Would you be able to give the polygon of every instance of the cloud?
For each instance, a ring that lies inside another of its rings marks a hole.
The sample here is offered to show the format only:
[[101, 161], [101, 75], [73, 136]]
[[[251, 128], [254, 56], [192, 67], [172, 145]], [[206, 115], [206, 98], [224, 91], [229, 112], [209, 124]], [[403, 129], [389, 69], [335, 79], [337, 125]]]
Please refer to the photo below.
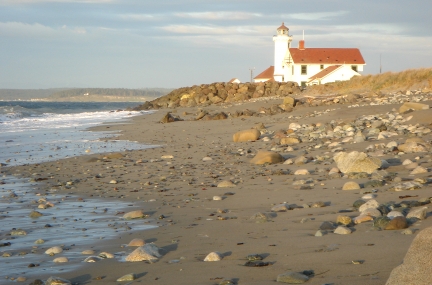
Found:
[[307, 13], [301, 13], [285, 14], [281, 15], [282, 18], [286, 18], [300, 20], [314, 21], [319, 20], [328, 20], [332, 18], [344, 15], [350, 13], [347, 11], [338, 11], [334, 12], [327, 12]]
[[267, 26], [226, 26], [204, 25], [170, 25], [161, 27], [158, 28], [167, 32], [181, 34], [214, 35], [243, 35], [247, 34], [252, 35], [265, 35], [270, 30], [274, 30], [274, 27], [271, 28]]
[[162, 17], [162, 15], [154, 14], [121, 14], [117, 16], [122, 20], [135, 21], [152, 21]]
[[238, 12], [219, 11], [217, 12], [201, 12], [179, 13], [174, 13], [174, 16], [182, 18], [200, 19], [211, 20], [245, 20], [262, 17], [262, 14], [258, 13]]
[[19, 22], [0, 22], [0, 34], [1, 36], [17, 38], [22, 37], [28, 38], [32, 37], [40, 39], [47, 38], [55, 38], [59, 37], [63, 35], [82, 35], [87, 33], [87, 29], [80, 27], [73, 27], [71, 28], [64, 25], [64, 26], [56, 28], [49, 27], [38, 23], [31, 24]]

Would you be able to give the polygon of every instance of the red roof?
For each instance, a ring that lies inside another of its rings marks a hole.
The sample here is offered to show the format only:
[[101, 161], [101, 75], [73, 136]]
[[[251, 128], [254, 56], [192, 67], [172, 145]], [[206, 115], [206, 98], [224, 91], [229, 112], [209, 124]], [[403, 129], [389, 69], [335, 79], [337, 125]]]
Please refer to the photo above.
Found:
[[342, 66], [340, 65], [332, 65], [322, 70], [316, 74], [309, 78], [309, 81], [311, 81], [318, 78], [323, 78], [340, 67]]
[[261, 73], [255, 77], [253, 78], [256, 79], [264, 79], [273, 78], [274, 72], [274, 66], [271, 66], [265, 70]]
[[295, 64], [299, 64], [303, 63], [308, 64], [335, 64], [333, 65], [342, 64], [366, 64], [358, 48], [307, 48], [303, 49], [293, 48], [289, 48], [291, 56]]
[[284, 22], [282, 22], [282, 24], [277, 30], [283, 29], [288, 30], [289, 30], [284, 24]]

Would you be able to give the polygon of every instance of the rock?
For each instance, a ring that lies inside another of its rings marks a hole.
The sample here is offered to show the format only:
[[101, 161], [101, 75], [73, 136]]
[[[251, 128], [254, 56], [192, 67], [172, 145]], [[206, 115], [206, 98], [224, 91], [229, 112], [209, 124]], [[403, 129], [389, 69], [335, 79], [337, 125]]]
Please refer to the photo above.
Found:
[[420, 220], [426, 219], [427, 213], [427, 207], [422, 207], [420, 208], [415, 208], [411, 209], [409, 213], [407, 214], [406, 218], [408, 219], [412, 218], [416, 218]]
[[399, 109], [399, 113], [404, 113], [410, 110], [415, 110], [413, 111], [420, 110], [425, 110], [429, 109], [429, 105], [419, 103], [411, 102], [405, 102]]
[[348, 225], [352, 223], [352, 219], [348, 216], [339, 215], [337, 218], [336, 223], [343, 225]]
[[53, 262], [58, 263], [65, 263], [69, 261], [67, 257], [58, 257], [54, 259]]
[[82, 261], [88, 263], [92, 263], [97, 262], [101, 260], [101, 258], [97, 256], [90, 256], [86, 258]]
[[328, 221], [324, 221], [320, 226], [319, 229], [322, 230], [334, 230], [336, 227], [337, 226], [333, 223]]
[[256, 220], [256, 223], [264, 223], [266, 222], [270, 219], [269, 215], [268, 215], [264, 213], [258, 212], [254, 214], [250, 219], [252, 220]]
[[230, 181], [228, 180], [224, 180], [220, 182], [219, 182], [217, 186], [217, 187], [221, 188], [225, 188], [236, 187], [236, 185]]
[[368, 215], [366, 215], [362, 214], [358, 216], [353, 219], [354, 224], [358, 224], [370, 221], [373, 221], [373, 217], [372, 217]]
[[398, 216], [400, 217], [396, 217], [390, 220], [384, 228], [386, 230], [397, 230], [404, 229], [408, 227], [408, 224], [406, 218], [402, 216]]
[[321, 201], [317, 201], [319, 202], [315, 202], [309, 207], [312, 208], [320, 208], [328, 206], [323, 202]]
[[411, 153], [426, 152], [428, 151], [426, 147], [425, 146], [414, 141], [409, 141], [411, 142], [406, 142], [403, 144], [401, 144], [398, 146], [398, 150], [405, 153]]
[[286, 272], [277, 276], [277, 282], [291, 284], [301, 284], [307, 282], [309, 279], [310, 278], [306, 275], [301, 273], [290, 271], [288, 272]]
[[132, 281], [136, 279], [136, 275], [134, 273], [130, 273], [125, 275], [124, 275], [116, 280], [118, 282], [128, 281]]
[[357, 190], [361, 188], [359, 184], [358, 183], [353, 181], [348, 181], [350, 182], [347, 182], [343, 185], [342, 190]]
[[288, 145], [299, 144], [300, 142], [301, 141], [297, 138], [291, 137], [285, 137], [280, 139], [280, 144], [283, 145]]
[[220, 196], [216, 195], [217, 196], [213, 196], [213, 200], [216, 201], [220, 201], [224, 199]]
[[413, 170], [410, 174], [412, 175], [421, 174], [428, 173], [428, 170], [425, 168], [421, 166], [419, 166], [414, 169]]
[[362, 215], [367, 215], [373, 217], [378, 217], [382, 216], [382, 214], [378, 209], [374, 208], [368, 208], [361, 212]]
[[259, 130], [255, 129], [250, 129], [248, 130], [239, 131], [233, 135], [233, 141], [236, 142], [241, 142], [254, 141], [258, 140], [261, 135], [261, 133]]
[[148, 244], [144, 244], [146, 245], [139, 247], [136, 249], [125, 258], [125, 260], [130, 262], [145, 261], [149, 261], [151, 262], [156, 261], [162, 256], [159, 252], [159, 248], [155, 245], [152, 243]]
[[293, 97], [287, 96], [288, 97], [284, 97], [283, 101], [283, 105], [291, 105], [289, 106], [294, 107], [295, 103], [295, 99]]
[[19, 229], [14, 229], [10, 231], [10, 235], [12, 236], [16, 236], [27, 235], [27, 232], [25, 230]]
[[411, 244], [403, 260], [402, 264], [393, 269], [385, 285], [404, 285], [409, 284], [426, 285], [431, 283], [432, 253], [432, 227], [428, 227], [418, 233]]
[[169, 112], [160, 120], [160, 123], [169, 123], [177, 121], [180, 121], [180, 119], [175, 117]]
[[308, 162], [308, 159], [306, 157], [302, 156], [299, 157], [294, 160], [294, 164], [298, 165], [302, 165]]
[[104, 252], [100, 252], [102, 253], [98, 253], [100, 254], [97, 256], [103, 259], [109, 259], [114, 258], [114, 255], [112, 253]]
[[311, 173], [306, 169], [299, 169], [295, 171], [294, 174], [295, 175], [308, 175]]
[[359, 212], [362, 212], [369, 208], [372, 208], [377, 209], [380, 205], [376, 200], [372, 199], [363, 204], [359, 207]]
[[38, 218], [42, 216], [43, 216], [43, 214], [37, 211], [32, 211], [29, 215], [30, 218]]
[[374, 227], [378, 229], [385, 229], [388, 224], [391, 220], [387, 217], [383, 216], [382, 217], [378, 217], [374, 219], [373, 226]]
[[95, 251], [93, 250], [85, 250], [81, 252], [81, 254], [86, 255], [91, 255], [95, 254]]
[[223, 256], [218, 252], [212, 252], [208, 254], [204, 259], [205, 262], [218, 261], [222, 260]]
[[366, 203], [367, 202], [361, 199], [358, 199], [360, 200], [356, 200], [353, 204], [353, 207], [357, 209], [361, 208], [359, 207]]
[[326, 233], [326, 232], [322, 230], [318, 230], [315, 234], [315, 237], [321, 237], [325, 235]]
[[46, 280], [45, 285], [70, 285], [72, 284], [69, 280], [58, 277], [52, 276]]
[[42, 239], [39, 239], [34, 242], [36, 244], [43, 244], [46, 242]]
[[52, 255], [57, 254], [63, 252], [63, 249], [59, 246], [56, 246], [52, 247], [46, 250], [45, 253], [45, 254]]
[[368, 157], [366, 153], [355, 151], [348, 153], [344, 152], [340, 152], [336, 154], [333, 158], [337, 165], [337, 166], [342, 173], [360, 172], [364, 172], [370, 174], [380, 167], [382, 163], [381, 159]]
[[129, 243], [128, 246], [134, 247], [138, 247], [143, 246], [145, 245], [145, 241], [144, 240], [139, 238], [134, 238], [136, 239], [132, 239]]
[[201, 160], [204, 161], [212, 161], [213, 159], [212, 158], [207, 156], [208, 157], [205, 157]]
[[375, 194], [369, 193], [362, 196], [363, 201], [364, 200], [368, 200], [373, 199], [378, 195]]
[[131, 211], [127, 213], [126, 212], [123, 216], [123, 218], [128, 220], [130, 219], [134, 219], [141, 218], [145, 217], [145, 215], [143, 211], [141, 210], [134, 210], [136, 211]]
[[386, 216], [391, 219], [395, 218], [396, 217], [400, 217], [400, 216], [404, 217], [403, 213], [402, 213], [398, 211], [394, 210], [390, 212], [386, 215]]
[[409, 181], [407, 182], [401, 183], [394, 186], [393, 189], [394, 191], [398, 191], [413, 190], [421, 189], [423, 187], [422, 184], [419, 183], [414, 181]]
[[351, 234], [352, 230], [345, 226], [338, 226], [334, 231], [335, 234], [345, 235], [347, 234]]
[[405, 235], [409, 235], [413, 234], [413, 231], [411, 229], [408, 228], [404, 230], [400, 233]]
[[281, 203], [283, 204], [279, 204], [272, 207], [271, 210], [273, 212], [285, 212], [291, 209], [289, 205], [285, 203]]
[[256, 155], [250, 162], [250, 163], [259, 165], [269, 163], [267, 164], [272, 164], [279, 163], [284, 161], [284, 158], [279, 154], [275, 152], [267, 151], [258, 151]]

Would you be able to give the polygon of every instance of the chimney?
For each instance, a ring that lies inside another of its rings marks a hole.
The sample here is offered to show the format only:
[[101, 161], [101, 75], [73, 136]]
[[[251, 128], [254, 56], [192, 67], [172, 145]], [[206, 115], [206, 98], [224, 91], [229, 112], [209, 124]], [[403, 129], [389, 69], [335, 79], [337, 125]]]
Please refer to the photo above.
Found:
[[305, 48], [305, 41], [304, 40], [300, 40], [299, 43], [299, 48], [300, 50], [304, 50]]

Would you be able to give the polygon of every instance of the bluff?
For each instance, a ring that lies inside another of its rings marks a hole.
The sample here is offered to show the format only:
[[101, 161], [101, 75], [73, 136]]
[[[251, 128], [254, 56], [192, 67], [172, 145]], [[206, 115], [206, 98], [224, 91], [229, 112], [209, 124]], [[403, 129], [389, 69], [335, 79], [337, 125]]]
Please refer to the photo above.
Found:
[[214, 104], [229, 103], [238, 102], [248, 100], [253, 98], [270, 97], [276, 96], [280, 97], [293, 96], [302, 92], [300, 88], [295, 82], [271, 82], [249, 83], [233, 83], [217, 82], [217, 83], [197, 85], [176, 89], [164, 96], [151, 101], [147, 101], [133, 110], [144, 110], [166, 108], [185, 107], [206, 106]]

